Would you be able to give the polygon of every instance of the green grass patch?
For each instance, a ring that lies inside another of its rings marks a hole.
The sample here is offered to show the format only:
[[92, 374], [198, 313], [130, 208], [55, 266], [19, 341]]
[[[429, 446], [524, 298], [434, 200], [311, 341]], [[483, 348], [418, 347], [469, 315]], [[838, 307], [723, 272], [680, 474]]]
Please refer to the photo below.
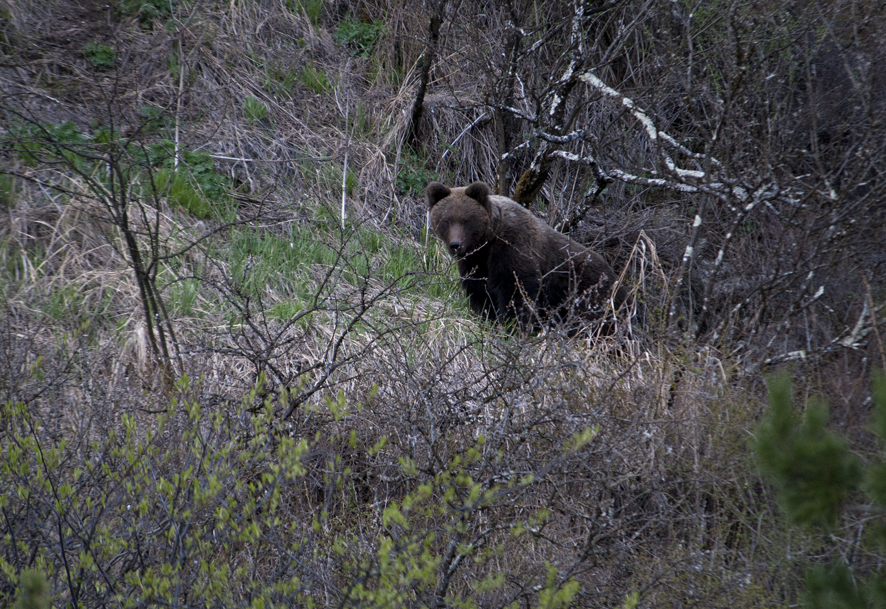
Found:
[[397, 189], [403, 194], [412, 194], [423, 195], [425, 186], [436, 177], [430, 170], [426, 169], [425, 159], [413, 152], [404, 150], [398, 163], [398, 171], [395, 182]]
[[364, 105], [358, 102], [356, 110], [350, 118], [351, 125], [350, 125], [354, 138], [362, 140], [370, 140], [375, 136], [375, 131], [373, 119], [371, 115], [367, 110]]
[[467, 313], [470, 309], [467, 298], [462, 290], [457, 265], [445, 250], [441, 242], [432, 234], [427, 237], [423, 234], [421, 238], [421, 254], [418, 258], [416, 267], [426, 274], [430, 279], [426, 280], [424, 289], [426, 293], [435, 298], [452, 301], [458, 301]]
[[34, 261], [42, 261], [44, 254], [41, 247], [36, 244], [32, 244], [29, 252], [25, 252], [17, 241], [7, 237], [0, 241], [0, 296], [4, 299], [11, 297], [27, 277], [30, 268], [38, 265]]
[[382, 21], [377, 20], [367, 23], [354, 19], [347, 19], [340, 22], [334, 35], [335, 40], [348, 48], [351, 55], [366, 58], [371, 55], [378, 41], [384, 34], [386, 29]]
[[[209, 216], [213, 203], [224, 203], [230, 184], [230, 177], [216, 171], [212, 157], [203, 151], [179, 150], [179, 163], [176, 168], [174, 143], [168, 138], [145, 144], [121, 137], [119, 132], [106, 126], [96, 126], [91, 132], [81, 133], [73, 122], [68, 121], [57, 125], [35, 123], [13, 126], [0, 140], [0, 149], [14, 154], [28, 166], [35, 167], [41, 164], [66, 165], [74, 172], [99, 178], [107, 173], [105, 168], [112, 161], [132, 180], [141, 179], [143, 197], [155, 194], [166, 196], [201, 219]], [[149, 126], [161, 121], [162, 111], [142, 107], [142, 114]], [[156, 190], [151, 189], [147, 172], [154, 172], [153, 183]], [[3, 202], [4, 183], [0, 183], [0, 202]]]
[[312, 300], [294, 299], [290, 299], [275, 303], [270, 309], [268, 313], [268, 318], [285, 323], [294, 321], [295, 326], [303, 330], [307, 330], [320, 324], [329, 324], [334, 323], [334, 315], [328, 311], [320, 310], [309, 310], [312, 305]]
[[330, 290], [352, 287], [357, 290], [371, 280], [374, 286], [395, 286], [401, 296], [412, 294], [417, 298], [428, 296], [461, 304], [463, 299], [456, 271], [448, 262], [438, 268], [438, 255], [435, 250], [427, 251], [405, 234], [395, 239], [369, 225], [340, 229], [340, 219], [332, 207], [317, 205], [312, 223], [291, 228], [287, 233], [275, 234], [250, 228], [241, 228], [229, 234], [232, 238], [211, 256], [227, 260], [231, 276], [240, 293], [249, 298], [266, 300], [270, 317], [282, 320], [290, 319], [306, 308], [317, 298], [335, 297]]
[[137, 17], [141, 25], [145, 26], [149, 25], [159, 18], [167, 18], [171, 15], [177, 4], [176, 0], [116, 0], [112, 5], [115, 9], [118, 15], [125, 17]]
[[272, 64], [265, 69], [264, 76], [264, 87], [269, 91], [277, 98], [291, 98], [293, 86], [300, 80], [298, 72], [292, 69], [288, 69]]
[[320, 25], [320, 21], [325, 7], [325, 0], [287, 0], [286, 5], [289, 11], [295, 13], [303, 13], [314, 26]]
[[279, 302], [274, 304], [271, 310], [271, 317], [281, 321], [285, 321], [293, 318], [304, 310], [304, 306], [301, 302], [293, 300]]
[[298, 75], [298, 80], [314, 93], [322, 94], [332, 91], [333, 86], [330, 80], [324, 71], [310, 63], [307, 63]]
[[400, 288], [414, 291], [416, 295], [421, 294], [444, 300], [460, 300], [462, 296], [457, 269], [434, 238], [427, 244], [423, 238], [418, 245], [408, 235], [381, 233], [368, 225], [359, 228], [352, 239], [348, 270], [353, 280], [358, 281], [360, 277], [368, 275], [385, 283], [396, 283]]
[[299, 227], [292, 229], [287, 235], [278, 235], [247, 229], [236, 231], [232, 236], [229, 253], [231, 273], [241, 292], [250, 297], [260, 297], [265, 295], [269, 289], [284, 298], [306, 299], [313, 295], [316, 283], [310, 272], [313, 264], [329, 266], [337, 260], [336, 251], [330, 246], [317, 239], [311, 230]]
[[345, 176], [345, 191], [348, 196], [352, 196], [355, 192], [358, 185], [358, 178], [356, 174], [350, 171], [348, 171]]
[[243, 106], [245, 116], [249, 121], [256, 122], [262, 121], [268, 116], [268, 106], [253, 96], [249, 96], [244, 99]]
[[58, 323], [64, 320], [80, 319], [83, 312], [83, 292], [81, 287], [71, 284], [67, 284], [51, 291], [43, 306], [43, 313]]
[[197, 305], [201, 282], [196, 279], [184, 279], [171, 284], [168, 291], [167, 306], [173, 317], [190, 316], [194, 316], [198, 314]]
[[[325, 163], [318, 165], [306, 162], [302, 166], [302, 173], [310, 182], [310, 187], [313, 192], [321, 193], [324, 197], [330, 197], [334, 199], [340, 199], [342, 192], [343, 181], [346, 194], [351, 197], [356, 191], [359, 184], [359, 180], [356, 174], [349, 170], [344, 180], [342, 178], [342, 168], [331, 163]], [[331, 213], [335, 214], [334, 209]]]
[[199, 185], [193, 182], [185, 172], [168, 169], [160, 169], [155, 172], [154, 181], [158, 194], [166, 196], [169, 202], [179, 205], [198, 218], [204, 219], [210, 216], [211, 208], [202, 192], [198, 191]]
[[90, 64], [98, 71], [106, 71], [114, 68], [116, 64], [116, 51], [111, 47], [96, 41], [83, 45], [83, 52]]
[[6, 174], [0, 174], [0, 206], [8, 208], [12, 208], [14, 204], [15, 184], [13, 177]]

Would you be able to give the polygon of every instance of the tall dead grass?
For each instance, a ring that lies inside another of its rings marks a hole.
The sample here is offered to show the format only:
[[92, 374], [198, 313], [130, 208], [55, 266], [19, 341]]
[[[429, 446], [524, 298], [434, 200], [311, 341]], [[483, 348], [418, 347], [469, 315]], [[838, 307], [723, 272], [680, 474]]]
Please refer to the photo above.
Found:
[[[580, 583], [576, 605], [621, 607], [635, 591], [645, 606], [751, 606], [794, 602], [797, 566], [785, 564], [781, 524], [770, 495], [757, 477], [744, 442], [762, 408], [762, 382], [736, 345], [708, 346], [657, 333], [664, 310], [679, 300], [690, 311], [692, 294], [674, 294], [668, 281], [682, 254], [689, 201], [615, 185], [576, 234], [612, 255], [627, 282], [637, 285], [642, 320], [619, 340], [566, 340], [555, 332], [518, 337], [481, 324], [452, 296], [433, 296], [435, 284], [456, 282], [447, 259], [425, 252], [416, 267], [391, 278], [374, 265], [356, 278], [344, 244], [359, 228], [416, 253], [425, 234], [424, 197], [398, 188], [397, 174], [405, 161], [452, 184], [494, 180], [500, 152], [474, 61], [485, 48], [467, 48], [451, 29], [420, 128], [424, 150], [404, 152], [402, 144], [414, 91], [413, 76], [425, 28], [423, 3], [365, 4], [373, 17], [386, 16], [387, 32], [370, 58], [352, 58], [331, 36], [341, 16], [329, 4], [318, 24], [281, 1], [212, 4], [213, 10], [178, 11], [168, 28], [113, 21], [118, 48], [144, 59], [125, 78], [89, 72], [75, 45], [102, 30], [95, 20], [67, 43], [44, 33], [62, 30], [57, 15], [75, 4], [54, 0], [54, 14], [42, 3], [17, 3], [11, 11], [15, 37], [51, 51], [2, 70], [2, 94], [23, 96], [34, 116], [55, 124], [70, 117], [85, 129], [106, 110], [97, 101], [116, 91], [122, 117], [148, 140], [176, 132], [180, 148], [209, 152], [238, 191], [232, 226], [265, 241], [308, 226], [312, 239], [338, 254], [334, 263], [306, 263], [303, 276], [277, 278], [251, 292], [238, 283], [260, 261], [230, 257], [233, 230], [216, 232], [222, 219], [197, 220], [164, 201], [145, 216], [171, 250], [187, 250], [164, 265], [164, 296], [185, 279], [200, 282], [192, 314], [173, 316], [185, 371], [192, 380], [185, 398], [226, 417], [239, 435], [267, 404], [274, 416], [274, 443], [289, 438], [309, 443], [303, 474], [284, 485], [289, 529], [262, 555], [242, 546], [215, 556], [272, 583], [278, 559], [291, 551], [303, 560], [315, 603], [344, 604], [356, 570], [331, 549], [346, 538], [371, 577], [381, 540], [397, 532], [385, 523], [385, 510], [429, 484], [435, 504], [413, 520], [411, 534], [443, 560], [456, 529], [473, 545], [453, 571], [452, 597], [488, 606], [535, 603], [551, 567]], [[90, 200], [87, 186], [74, 180], [64, 197], [19, 181], [0, 224], [3, 318], [0, 322], [1, 390], [5, 400], [20, 401], [50, 422], [65, 412], [96, 438], [102, 428], [123, 430], [123, 414], [135, 414], [143, 434], [169, 406], [170, 389], [153, 376], [138, 296], [119, 236]], [[543, 212], [554, 223], [567, 216], [588, 175], [585, 170], [562, 163], [542, 193]], [[610, 161], [642, 167], [652, 155], [640, 136], [600, 138]], [[289, 320], [272, 314], [275, 305], [292, 302], [293, 281], [313, 286], [313, 298]], [[483, 506], [451, 499], [470, 485], [445, 478], [455, 471], [495, 495]], [[601, 132], [614, 123], [615, 108], [599, 103], [575, 118]], [[163, 134], [138, 131], [144, 107], [159, 109], [166, 121]], [[651, 47], [638, 45], [635, 56], [605, 69], [649, 78], [635, 64]], [[305, 68], [326, 75], [328, 90], [302, 81]], [[252, 97], [268, 111], [260, 120], [245, 111], [245, 100]], [[309, 552], [294, 545], [315, 520]], [[252, 481], [266, 473], [264, 461], [237, 478]], [[24, 175], [31, 170], [10, 154], [2, 159]], [[593, 439], [575, 449], [571, 442], [589, 429]], [[504, 26], [487, 15], [490, 39]], [[484, 577], [502, 580], [495, 589], [481, 591]], [[11, 598], [13, 584], [4, 581], [0, 598]], [[766, 255], [747, 246], [757, 265]], [[179, 412], [176, 430], [186, 429], [186, 417]], [[52, 564], [59, 590], [62, 567]], [[346, 231], [338, 228], [344, 201]], [[247, 604], [247, 584], [236, 587]]]

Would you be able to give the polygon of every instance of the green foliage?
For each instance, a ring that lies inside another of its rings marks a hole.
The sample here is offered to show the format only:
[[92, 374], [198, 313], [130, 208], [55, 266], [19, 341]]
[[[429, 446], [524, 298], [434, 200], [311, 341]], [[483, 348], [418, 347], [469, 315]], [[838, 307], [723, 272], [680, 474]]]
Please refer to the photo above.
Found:
[[39, 122], [35, 123], [15, 124], [0, 139], [0, 146], [11, 149], [23, 161], [30, 166], [35, 166], [48, 156], [54, 159], [62, 158], [72, 162], [79, 168], [83, 168], [85, 159], [79, 154], [76, 147], [88, 142], [88, 138], [82, 135], [74, 123], [69, 121], [55, 125]]
[[60, 322], [68, 318], [78, 319], [81, 311], [81, 305], [83, 300], [81, 291], [73, 285], [66, 285], [51, 291], [46, 301], [44, 309], [44, 313], [56, 322]]
[[369, 23], [365, 23], [354, 19], [347, 19], [340, 22], [333, 38], [339, 43], [348, 47], [351, 55], [366, 58], [370, 56], [378, 41], [384, 34], [386, 29], [383, 22], [376, 20]]
[[375, 134], [375, 127], [372, 115], [367, 111], [366, 106], [358, 101], [355, 111], [351, 113], [346, 122], [346, 128], [352, 132], [354, 138], [367, 140], [371, 141]]
[[[886, 375], [882, 375], [875, 381], [873, 389], [873, 398], [875, 406], [873, 414], [872, 429], [881, 440], [882, 445], [886, 446]], [[865, 479], [864, 488], [878, 505], [886, 506], [886, 461], [870, 464]], [[886, 529], [877, 530], [879, 540], [886, 548]]]
[[293, 227], [288, 235], [266, 234], [247, 228], [233, 232], [228, 254], [232, 273], [242, 293], [259, 298], [265, 291], [267, 285], [275, 285], [279, 294], [307, 301], [313, 293], [315, 285], [310, 272], [311, 266], [315, 264], [329, 266], [337, 260], [336, 251], [321, 240], [309, 228]]
[[115, 7], [118, 13], [125, 17], [137, 17], [142, 25], [150, 25], [155, 19], [169, 17], [176, 6], [178, 0], [116, 0]]
[[810, 609], [863, 609], [870, 606], [883, 607], [882, 602], [872, 605], [867, 604], [865, 591], [853, 581], [853, 577], [849, 568], [842, 564], [837, 563], [828, 565], [818, 565], [808, 570], [805, 581], [806, 590], [803, 595], [803, 605]]
[[428, 267], [427, 248], [405, 235], [392, 236], [379, 232], [374, 226], [359, 226], [341, 231], [339, 217], [331, 207], [318, 205], [313, 212], [314, 220], [309, 224], [292, 226], [286, 233], [272, 233], [247, 227], [230, 231], [230, 238], [224, 246], [212, 253], [212, 257], [227, 260], [238, 289], [252, 299], [266, 296], [268, 285], [273, 285], [280, 301], [269, 304], [272, 317], [283, 320], [291, 319], [307, 308], [313, 300], [326, 272], [333, 273], [336, 280], [358, 286], [368, 278], [385, 283], [396, 283], [402, 290], [414, 290], [438, 298], [462, 301], [460, 286], [452, 273], [457, 272], [447, 258], [439, 257], [445, 261], [444, 279], [431, 282], [419, 282], [416, 270]]
[[[487, 439], [479, 435], [474, 442], [446, 461], [430, 476], [399, 500], [388, 501], [382, 515], [383, 533], [377, 548], [373, 553], [354, 554], [353, 548], [343, 546], [340, 551], [352, 556], [350, 570], [361, 575], [348, 588], [343, 606], [386, 607], [409, 606], [411, 598], [423, 598], [422, 606], [476, 606], [473, 598], [449, 586], [447, 574], [454, 572], [462, 561], [481, 565], [495, 560], [495, 551], [470, 542], [474, 530], [471, 521], [475, 515], [495, 510], [507, 495], [533, 483], [533, 478], [514, 474], [495, 482], [480, 479], [476, 474], [486, 451]], [[544, 582], [538, 586], [538, 598], [532, 606], [551, 608], [568, 607], [579, 589], [579, 584], [571, 578], [561, 576], [557, 569], [547, 563]], [[495, 592], [503, 585], [504, 579], [491, 574], [467, 583], [467, 591]], [[547, 517], [545, 510], [535, 508], [521, 517], [521, 521], [532, 527], [543, 527]], [[402, 473], [410, 478], [419, 475], [415, 463], [404, 457], [400, 460]], [[528, 527], [513, 527], [512, 538], [531, 537]], [[426, 524], [430, 522], [436, 523], [431, 530]]]
[[172, 119], [163, 109], [158, 107], [145, 105], [139, 108], [139, 114], [145, 121], [143, 130], [147, 133], [152, 133], [164, 129], [168, 129], [172, 127]]
[[312, 187], [313, 191], [321, 194], [324, 198], [329, 197], [336, 200], [340, 199], [342, 194], [342, 187], [344, 186], [346, 194], [350, 196], [355, 192], [358, 185], [358, 176], [349, 170], [343, 181], [342, 168], [337, 165], [330, 163], [325, 163], [319, 166], [305, 165], [305, 173], [307, 178], [312, 178]]
[[634, 591], [627, 595], [621, 609], [634, 609], [638, 606], [640, 598], [638, 592]]
[[299, 73], [291, 69], [272, 64], [266, 68], [265, 75], [265, 86], [276, 98], [291, 97], [293, 85], [299, 80]]
[[215, 203], [222, 202], [230, 182], [229, 178], [215, 170], [213, 158], [207, 153], [200, 151], [180, 150], [180, 165], [175, 168], [174, 143], [170, 140], [162, 140], [146, 147], [143, 152], [148, 167], [159, 168], [155, 175], [155, 186], [159, 194], [170, 196], [173, 201], [178, 203], [202, 219], [209, 215], [211, 208], [207, 201]]
[[425, 167], [425, 161], [417, 154], [404, 150], [399, 163], [399, 169], [396, 178], [396, 186], [401, 193], [422, 195], [427, 184], [435, 179], [434, 174]]
[[546, 564], [547, 578], [546, 585], [540, 592], [538, 605], [539, 609], [556, 609], [569, 607], [573, 600], [579, 589], [579, 583], [573, 579], [569, 579], [564, 582], [560, 582], [557, 570], [552, 565]]
[[320, 94], [328, 92], [332, 90], [332, 86], [325, 72], [321, 69], [316, 67], [311, 63], [307, 63], [299, 74], [297, 79], [314, 92]]
[[[175, 168], [175, 146], [171, 140], [163, 139], [145, 146], [121, 137], [119, 133], [105, 126], [96, 126], [91, 133], [82, 134], [73, 122], [68, 121], [57, 125], [31, 124], [15, 126], [0, 140], [0, 147], [9, 149], [30, 166], [63, 160], [78, 172], [95, 176], [103, 175], [99, 168], [104, 168], [110, 156], [133, 178], [141, 179], [143, 194], [155, 192], [182, 206], [201, 219], [207, 217], [211, 211], [210, 202], [217, 203], [223, 201], [230, 183], [229, 177], [214, 170], [214, 161], [209, 154], [201, 151], [179, 150], [180, 164]], [[160, 125], [162, 113], [149, 108], [142, 108], [142, 114], [146, 116], [148, 124]], [[148, 172], [153, 172], [153, 190]], [[0, 196], [4, 193], [0, 183]]]
[[[864, 489], [872, 506], [871, 513], [876, 515], [868, 524], [866, 535], [868, 542], [881, 550], [886, 549], [886, 527], [884, 523], [886, 504], [886, 450], [874, 462], [862, 464], [848, 449], [844, 439], [826, 428], [828, 408], [817, 399], [810, 402], [803, 417], [794, 412], [790, 380], [786, 377], [770, 379], [770, 411], [757, 433], [755, 448], [761, 468], [776, 484], [781, 502], [792, 521], [810, 527], [833, 525], [840, 518], [844, 504], [849, 495]], [[886, 578], [883, 573], [864, 574], [853, 572], [851, 568], [840, 561], [829, 564], [817, 565], [807, 571], [803, 606], [814, 608], [849, 608], [878, 607], [886, 605]], [[886, 376], [881, 376], [873, 381], [874, 421], [871, 429], [879, 436], [882, 446], [886, 441]]]
[[182, 150], [183, 163], [190, 177], [196, 182], [201, 192], [210, 202], [221, 202], [230, 184], [229, 177], [214, 170], [214, 161], [208, 153], [197, 151]]
[[195, 187], [187, 175], [180, 171], [175, 171], [168, 169], [160, 169], [154, 174], [154, 179], [157, 190], [160, 195], [165, 195], [169, 201], [179, 205], [200, 219], [205, 219], [210, 215], [211, 209], [205, 198]]
[[305, 310], [305, 305], [298, 301], [284, 301], [273, 304], [270, 314], [271, 318], [281, 321], [287, 321], [293, 319], [303, 311]]
[[348, 171], [344, 177], [344, 181], [345, 193], [349, 196], [353, 196], [357, 188], [358, 184], [358, 178], [356, 174], [352, 171]]
[[169, 291], [168, 306], [173, 310], [175, 316], [189, 316], [193, 315], [197, 312], [195, 308], [197, 303], [200, 285], [199, 281], [195, 279], [187, 279], [171, 284]]
[[43, 252], [38, 247], [34, 247], [26, 253], [19, 243], [7, 235], [0, 239], [0, 304], [5, 305], [6, 301], [32, 274], [32, 270], [35, 259], [43, 256]]
[[[7, 549], [15, 538], [15, 552], [0, 553], [0, 603], [24, 560], [35, 563], [75, 606], [141, 607], [181, 605], [222, 607], [311, 606], [312, 591], [334, 580], [336, 605], [351, 607], [398, 607], [421, 603], [442, 606], [472, 606], [474, 590], [494, 592], [505, 584], [504, 577], [468, 575], [464, 586], [451, 586], [451, 575], [468, 561], [494, 569], [498, 554], [473, 541], [476, 519], [509, 503], [512, 495], [535, 483], [534, 477], [515, 474], [489, 479], [482, 467], [490, 455], [485, 437], [479, 435], [428, 472], [404, 456], [400, 469], [412, 482], [402, 495], [386, 499], [382, 509], [351, 500], [342, 506], [348, 527], [326, 508], [311, 509], [319, 473], [325, 481], [324, 491], [342, 499], [353, 495], [343, 457], [353, 450], [376, 456], [388, 447], [385, 437], [364, 448], [350, 426], [364, 408], [341, 392], [310, 408], [311, 415], [337, 423], [302, 438], [280, 428], [278, 407], [286, 408], [291, 397], [284, 389], [277, 400], [260, 400], [264, 385], [262, 378], [241, 402], [214, 411], [193, 398], [204, 390], [182, 376], [165, 410], [148, 420], [118, 412], [112, 423], [95, 417], [78, 418], [77, 437], [44, 432], [55, 414], [11, 401], [0, 407], [4, 428], [0, 474], [4, 522], [2, 542]], [[534, 607], [568, 607], [578, 591], [578, 583], [548, 563]], [[45, 607], [46, 579], [22, 572], [18, 607]], [[519, 527], [503, 534], [507, 540], [530, 539], [548, 517], [544, 509], [522, 508]], [[56, 525], [51, 538], [39, 534], [47, 521]], [[328, 457], [319, 463], [312, 457], [320, 447]], [[75, 543], [78, 551], [65, 553]]]
[[262, 102], [253, 96], [249, 96], [244, 99], [244, 112], [247, 119], [255, 122], [259, 122], [265, 119], [268, 113], [268, 107]]
[[828, 407], [819, 400], [811, 400], [802, 418], [794, 411], [790, 380], [784, 377], [770, 380], [770, 412], [757, 434], [756, 449], [762, 469], [774, 479], [780, 490], [780, 497], [788, 514], [795, 522], [805, 525], [834, 525], [849, 493], [857, 487], [861, 474], [858, 461], [849, 451], [844, 440], [826, 428], [829, 415]]
[[97, 41], [88, 43], [83, 46], [83, 51], [87, 59], [94, 68], [99, 71], [106, 71], [114, 68], [116, 64], [116, 51], [111, 47]]
[[48, 585], [45, 574], [41, 571], [37, 569], [26, 569], [21, 572], [19, 579], [19, 596], [15, 604], [14, 609], [50, 609], [51, 605], [51, 601], [48, 593]]
[[10, 208], [12, 207], [14, 203], [15, 183], [13, 177], [7, 174], [0, 174], [0, 206]]
[[295, 13], [304, 13], [311, 23], [316, 26], [319, 25], [325, 6], [325, 0], [287, 0], [286, 6], [291, 11]]
[[[24, 534], [17, 548], [47, 568], [50, 579], [70, 582], [65, 594], [80, 606], [120, 606], [115, 590], [108, 587], [107, 573], [114, 572], [116, 584], [126, 590], [126, 606], [176, 605], [181, 589], [187, 590], [188, 598], [205, 606], [248, 606], [252, 602], [269, 602], [274, 595], [300, 587], [298, 577], [282, 577], [274, 581], [254, 581], [251, 568], [229, 566], [226, 560], [236, 556], [257, 560], [274, 551], [274, 535], [294, 532], [301, 526], [287, 517], [287, 507], [281, 500], [283, 488], [305, 472], [300, 460], [309, 448], [307, 442], [272, 434], [273, 410], [268, 403], [246, 416], [248, 402], [240, 406], [240, 420], [227, 420], [219, 413], [207, 412], [186, 397], [190, 384], [186, 377], [177, 384], [183, 401], [172, 400], [167, 410], [147, 429], [142, 429], [130, 415], [123, 415], [116, 427], [92, 430], [82, 445], [38, 432], [45, 421], [22, 404], [8, 403], [1, 409], [6, 431], [0, 477], [7, 494], [0, 503], [10, 508], [4, 542], [8, 545], [10, 531], [42, 526], [44, 517], [59, 524], [53, 539], [58, 546]], [[0, 582], [16, 570], [15, 555], [6, 553], [0, 558]], [[78, 551], [68, 555], [64, 566], [54, 558], [76, 541]], [[75, 458], [81, 448], [95, 456], [95, 460]], [[288, 547], [296, 556], [299, 535], [295, 533], [296, 544]], [[234, 601], [234, 594], [245, 595], [246, 603]], [[72, 578], [65, 578], [61, 570], [66, 569]]]

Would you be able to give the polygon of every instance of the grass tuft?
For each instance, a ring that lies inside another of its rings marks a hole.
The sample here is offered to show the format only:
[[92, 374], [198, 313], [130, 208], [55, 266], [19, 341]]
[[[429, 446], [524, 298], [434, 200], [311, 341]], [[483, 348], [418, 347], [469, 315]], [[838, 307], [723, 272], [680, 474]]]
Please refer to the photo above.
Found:
[[371, 55], [379, 40], [385, 33], [386, 29], [384, 23], [380, 21], [364, 22], [354, 19], [345, 19], [338, 24], [334, 37], [337, 42], [347, 47], [352, 55], [363, 58], [367, 58]]
[[268, 109], [265, 104], [253, 96], [250, 96], [244, 99], [244, 112], [248, 120], [256, 122], [263, 121], [268, 115]]
[[116, 64], [116, 51], [111, 47], [96, 41], [84, 45], [83, 52], [90, 64], [98, 71], [105, 71], [113, 69]]
[[333, 89], [332, 84], [324, 71], [308, 62], [298, 76], [299, 81], [315, 93], [320, 94], [328, 93]]

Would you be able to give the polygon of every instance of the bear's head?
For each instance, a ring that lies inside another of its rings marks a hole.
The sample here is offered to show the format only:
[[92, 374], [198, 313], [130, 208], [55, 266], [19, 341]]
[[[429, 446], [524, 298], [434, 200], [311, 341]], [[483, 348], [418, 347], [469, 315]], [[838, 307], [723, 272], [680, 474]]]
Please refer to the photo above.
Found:
[[431, 182], [425, 189], [429, 204], [430, 222], [432, 229], [447, 247], [451, 255], [460, 259], [474, 252], [485, 245], [492, 237], [491, 203], [489, 199], [490, 189], [485, 183], [476, 182], [465, 188], [451, 189], [438, 182]]

